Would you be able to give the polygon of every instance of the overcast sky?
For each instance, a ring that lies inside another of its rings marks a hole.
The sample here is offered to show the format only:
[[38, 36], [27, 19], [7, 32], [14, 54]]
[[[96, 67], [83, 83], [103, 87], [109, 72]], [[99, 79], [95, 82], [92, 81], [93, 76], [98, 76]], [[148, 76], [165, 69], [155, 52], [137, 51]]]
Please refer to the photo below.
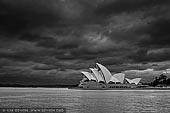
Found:
[[98, 62], [106, 66], [114, 73], [120, 71], [153, 68], [156, 70], [162, 70], [168, 68], [170, 61], [170, 1], [168, 0], [0, 0], [0, 83], [15, 83], [38, 84], [53, 84], [57, 83], [66, 84], [74, 84], [82, 78], [79, 71], [95, 66], [95, 63]]

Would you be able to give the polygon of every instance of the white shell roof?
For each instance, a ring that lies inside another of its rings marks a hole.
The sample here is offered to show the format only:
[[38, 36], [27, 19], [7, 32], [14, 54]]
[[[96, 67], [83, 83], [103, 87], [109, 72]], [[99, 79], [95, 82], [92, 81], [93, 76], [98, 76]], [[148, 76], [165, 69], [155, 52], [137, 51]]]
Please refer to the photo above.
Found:
[[99, 69], [94, 68], [90, 68], [90, 69], [93, 73], [97, 79], [98, 82], [103, 81], [104, 81], [104, 79], [98, 70]]
[[130, 79], [126, 78], [125, 78], [131, 85], [133, 83], [137, 85], [137, 83], [138, 85], [141, 79], [141, 78]]
[[98, 63], [95, 64], [101, 69], [101, 70], [104, 76], [106, 84], [107, 83], [108, 83], [112, 76], [112, 75], [108, 69], [104, 66]]
[[108, 81], [111, 82], [120, 82], [118, 79], [113, 76], [112, 76], [110, 80]]
[[141, 79], [142, 78], [134, 78], [136, 79], [132, 79], [132, 80], [136, 85], [139, 84], [139, 83]]
[[125, 74], [123, 73], [119, 73], [112, 75], [116, 78], [123, 84], [125, 78]]
[[89, 80], [96, 80], [95, 76], [94, 78], [92, 74], [92, 73], [87, 72], [83, 71], [81, 73], [86, 76]]

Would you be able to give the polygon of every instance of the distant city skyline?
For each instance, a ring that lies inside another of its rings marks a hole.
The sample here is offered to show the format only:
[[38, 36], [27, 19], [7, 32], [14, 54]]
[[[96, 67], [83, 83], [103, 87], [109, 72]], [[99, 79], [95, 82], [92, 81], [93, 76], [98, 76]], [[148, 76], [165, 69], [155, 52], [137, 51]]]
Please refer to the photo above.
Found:
[[[94, 67], [97, 62], [104, 65], [113, 73], [124, 71], [129, 76], [142, 76], [146, 81], [162, 73], [169, 68], [170, 62], [170, 31], [169, 33], [170, 25], [170, 0], [48, 0], [0, 0], [0, 17], [1, 18], [0, 25], [0, 83], [42, 84], [73, 84], [78, 83], [82, 76], [81, 75], [80, 71], [89, 69], [89, 68]], [[138, 71], [140, 70], [148, 70], [146, 71]]]

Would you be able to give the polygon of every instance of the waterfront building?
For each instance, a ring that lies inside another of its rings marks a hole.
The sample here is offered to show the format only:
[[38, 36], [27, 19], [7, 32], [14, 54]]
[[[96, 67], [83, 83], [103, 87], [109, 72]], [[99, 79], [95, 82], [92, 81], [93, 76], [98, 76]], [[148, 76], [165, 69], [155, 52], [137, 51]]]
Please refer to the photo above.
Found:
[[104, 66], [102, 64], [96, 63], [96, 67], [94, 68], [90, 68], [90, 72], [82, 71], [80, 72], [82, 73], [84, 77], [82, 81], [81, 79], [79, 86], [80, 88], [89, 89], [108, 89], [112, 88], [110, 89], [117, 88], [134, 88], [138, 87], [139, 82], [140, 84], [141, 78], [135, 78], [133, 79], [125, 78], [125, 74], [123, 73], [117, 73], [112, 75], [110, 71]]

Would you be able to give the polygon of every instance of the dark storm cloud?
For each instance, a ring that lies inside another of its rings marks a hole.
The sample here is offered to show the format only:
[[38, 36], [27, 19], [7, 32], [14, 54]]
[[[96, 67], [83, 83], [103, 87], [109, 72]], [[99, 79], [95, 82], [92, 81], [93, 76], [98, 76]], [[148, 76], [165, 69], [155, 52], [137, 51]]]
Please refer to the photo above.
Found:
[[100, 6], [99, 7], [96, 11], [96, 14], [101, 15], [107, 16], [112, 14], [116, 14], [124, 12], [132, 12], [140, 10], [146, 10], [151, 7], [157, 5], [163, 4], [168, 2], [168, 0], [160, 1], [162, 0], [109, 0], [105, 3], [104, 3]]
[[1, 0], [0, 3], [0, 16], [1, 20], [0, 24], [1, 26], [1, 30], [6, 31], [12, 33], [24, 32], [25, 31], [30, 30], [41, 27], [47, 27], [51, 26], [56, 27], [63, 27], [76, 24], [90, 22], [89, 18], [87, 22], [87, 19], [90, 14], [90, 10], [94, 8], [94, 3], [92, 2], [87, 1], [83, 0], [79, 1], [79, 0], [52, 0], [48, 1], [44, 0], [37, 1], [31, 0], [17, 0], [13, 1], [9, 0]]
[[56, 11], [56, 14], [53, 9], [51, 7], [52, 2], [48, 2], [48, 4], [43, 0], [39, 1], [39, 2], [31, 0], [18, 0], [14, 1], [8, 0], [1, 0], [0, 3], [0, 14], [1, 20], [0, 24], [1, 26], [1, 30], [5, 30], [11, 33], [13, 33], [26, 30], [27, 29], [34, 28], [40, 26], [54, 24], [58, 24], [58, 23], [60, 19], [59, 15]]
[[169, 50], [170, 52], [170, 45], [169, 47], [170, 38], [169, 40], [170, 34], [169, 30], [170, 28], [170, 16], [168, 15], [165, 16], [164, 14], [168, 13], [167, 11], [163, 13], [163, 17], [161, 14], [158, 18], [154, 18], [154, 20], [150, 22], [148, 22], [148, 25], [140, 30], [141, 33], [146, 35], [145, 36], [143, 39], [140, 39], [137, 45], [139, 46], [138, 50], [134, 53], [135, 54], [129, 55], [134, 58], [135, 61], [143, 62], [147, 62], [149, 61], [153, 62], [158, 61], [168, 61], [170, 57]]
[[[57, 83], [61, 82], [65, 83], [78, 80], [81, 76], [79, 71], [90, 67], [94, 67], [96, 62], [106, 65], [111, 71], [121, 71], [135, 69], [144, 69], [151, 68], [150, 62], [157, 62], [157, 64], [163, 61], [168, 62], [170, 57], [169, 46], [169, 17], [170, 19], [169, 10], [169, 5], [168, 0], [91, 0], [41, 0], [37, 1], [33, 0], [1, 0], [0, 3], [0, 66], [0, 73], [1, 77], [4, 82], [12, 79], [16, 82], [22, 81], [34, 83], [41, 83]], [[136, 66], [132, 64], [136, 62]]]
[[47, 2], [46, 0], [37, 1], [29, 0], [18, 0], [14, 1], [8, 0], [1, 0], [0, 3], [0, 14], [1, 20], [0, 24], [1, 26], [1, 30], [8, 31], [11, 33], [13, 32], [13, 33], [21, 31], [29, 30], [41, 27], [48, 27], [50, 26], [62, 28], [68, 26], [91, 24], [97, 23], [99, 24], [108, 22], [99, 14], [104, 15], [108, 15], [116, 13], [118, 14], [122, 12], [141, 10], [144, 7], [149, 9], [149, 8], [153, 6], [162, 4], [167, 2], [168, 0], [161, 1], [159, 0], [129, 0], [131, 1], [123, 0], [112, 0], [106, 1], [98, 0], [92, 1], [80, 0], [82, 1], [76, 0], [51, 0]]
[[152, 50], [146, 49], [141, 49], [136, 52], [135, 53], [130, 55], [129, 57], [133, 59], [138, 62], [157, 62], [166, 61], [170, 60], [170, 51], [169, 53], [170, 48], [164, 48], [162, 49], [163, 48], [159, 49]]
[[139, 41], [139, 45], [144, 46], [148, 46], [153, 47], [151, 46], [155, 47], [153, 46], [158, 47], [164, 47], [168, 46], [169, 48], [170, 40], [170, 31], [169, 33], [170, 25], [170, 18], [163, 18], [159, 19], [148, 24], [150, 25], [146, 28], [145, 34], [146, 33], [147, 35], [148, 33], [150, 37], [146, 39], [143, 39], [140, 43]]

